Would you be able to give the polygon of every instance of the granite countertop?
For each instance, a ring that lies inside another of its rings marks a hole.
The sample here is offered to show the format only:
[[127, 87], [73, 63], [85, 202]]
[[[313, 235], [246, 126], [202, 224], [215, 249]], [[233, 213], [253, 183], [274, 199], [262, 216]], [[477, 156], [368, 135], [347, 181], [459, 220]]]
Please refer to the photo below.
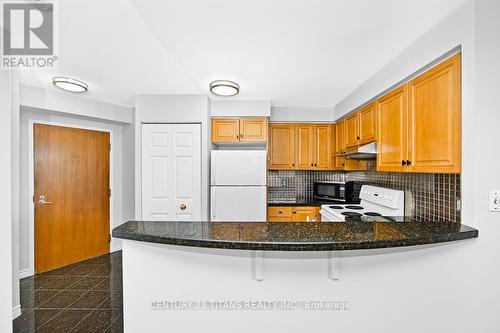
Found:
[[267, 205], [270, 206], [320, 206], [325, 203], [312, 200], [296, 200], [298, 201], [290, 202], [268, 202]]
[[235, 222], [161, 222], [129, 221], [113, 229], [112, 233], [113, 237], [124, 239], [155, 243], [195, 247], [252, 250], [287, 251], [317, 251], [350, 250], [400, 247], [448, 242], [478, 237], [478, 230], [459, 223], [449, 222], [416, 221], [409, 218], [393, 218], [394, 222], [385, 222], [354, 220], [346, 222], [323, 223], [287, 222], [280, 223], [250, 222], [243, 223]]
[[339, 204], [345, 205], [346, 204], [359, 204], [359, 201], [355, 202], [349, 203], [338, 201], [322, 201], [311, 199], [297, 199], [294, 201], [289, 201], [283, 202], [275, 201], [271, 201], [266, 204], [269, 206], [320, 206], [324, 204], [328, 204], [332, 205]]

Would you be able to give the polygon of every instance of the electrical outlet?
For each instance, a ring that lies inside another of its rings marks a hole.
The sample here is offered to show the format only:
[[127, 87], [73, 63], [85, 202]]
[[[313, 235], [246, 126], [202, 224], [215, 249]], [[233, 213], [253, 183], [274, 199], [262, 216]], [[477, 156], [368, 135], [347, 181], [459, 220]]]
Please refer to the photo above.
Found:
[[500, 190], [490, 190], [489, 195], [489, 210], [493, 212], [500, 212]]

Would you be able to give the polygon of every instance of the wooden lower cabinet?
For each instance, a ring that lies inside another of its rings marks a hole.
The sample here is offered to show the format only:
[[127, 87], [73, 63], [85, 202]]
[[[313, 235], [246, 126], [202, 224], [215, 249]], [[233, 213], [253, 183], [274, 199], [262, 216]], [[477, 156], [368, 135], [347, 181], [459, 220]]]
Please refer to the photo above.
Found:
[[269, 206], [268, 209], [268, 222], [307, 222], [308, 216], [311, 223], [316, 217], [318, 223], [320, 221], [319, 206]]

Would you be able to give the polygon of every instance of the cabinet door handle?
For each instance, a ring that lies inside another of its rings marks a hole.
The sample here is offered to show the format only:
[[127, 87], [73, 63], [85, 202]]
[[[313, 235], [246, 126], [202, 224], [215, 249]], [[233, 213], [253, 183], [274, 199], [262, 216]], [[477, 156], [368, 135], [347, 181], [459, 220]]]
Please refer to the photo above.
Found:
[[403, 166], [406, 165], [406, 161], [402, 160], [402, 162], [401, 162]]
[[357, 136], [357, 140], [360, 140], [360, 136]]
[[407, 165], [411, 165], [411, 161], [409, 160], [407, 160], [406, 163]]
[[315, 166], [314, 165], [314, 163], [311, 163], [311, 167]]
[[237, 133], [236, 138], [239, 139], [239, 134], [238, 135]]

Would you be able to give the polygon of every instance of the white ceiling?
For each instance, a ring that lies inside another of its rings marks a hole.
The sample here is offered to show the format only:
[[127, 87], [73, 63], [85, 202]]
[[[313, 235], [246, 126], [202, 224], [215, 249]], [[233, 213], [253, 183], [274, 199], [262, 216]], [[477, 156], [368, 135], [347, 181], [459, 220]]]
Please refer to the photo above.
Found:
[[86, 81], [90, 86], [89, 97], [119, 104], [132, 104], [134, 93], [208, 94], [208, 82], [217, 79], [232, 79], [241, 85], [241, 93], [234, 99], [269, 99], [277, 106], [333, 106], [408, 46], [417, 38], [465, 0], [224, 0], [165, 0], [161, 1], [141, 0], [74, 0], [60, 2], [60, 65], [57, 72], [43, 71], [22, 72], [21, 82], [52, 89], [50, 79], [54, 74], [71, 76]]

